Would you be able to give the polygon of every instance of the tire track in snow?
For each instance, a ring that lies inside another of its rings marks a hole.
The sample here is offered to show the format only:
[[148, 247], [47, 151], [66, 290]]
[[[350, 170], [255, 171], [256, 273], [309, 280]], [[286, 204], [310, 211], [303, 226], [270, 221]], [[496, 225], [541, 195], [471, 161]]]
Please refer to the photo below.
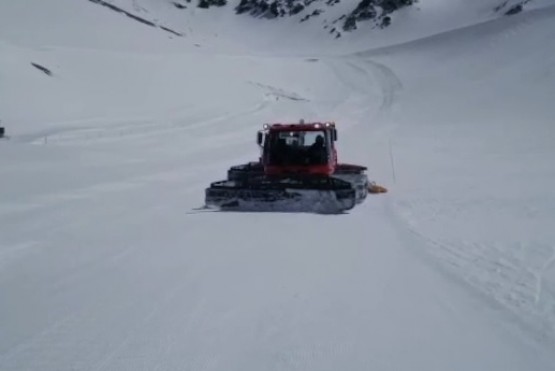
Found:
[[117, 354], [121, 353], [126, 346], [133, 341], [134, 337], [133, 336], [141, 332], [139, 329], [146, 325], [158, 314], [168, 307], [177, 296], [177, 294], [189, 284], [188, 280], [183, 279], [176, 282], [180, 282], [173, 288], [167, 291], [158, 302], [153, 300], [154, 304], [149, 312], [140, 320], [135, 322], [134, 326], [128, 330], [126, 335], [120, 340], [119, 344], [101, 358], [99, 362], [92, 366], [92, 371], [101, 371], [107, 369], [107, 367], [115, 358]]
[[543, 282], [545, 274], [555, 267], [555, 249], [553, 249], [553, 253], [551, 257], [546, 261], [545, 265], [541, 268], [539, 272], [535, 273], [537, 284], [536, 290], [535, 301], [536, 305], [539, 305], [542, 299], [543, 289]]
[[269, 100], [265, 99], [263, 101], [256, 104], [241, 111], [235, 111], [201, 119], [178, 118], [178, 117], [162, 121], [171, 121], [168, 123], [152, 122], [156, 119], [151, 119], [133, 120], [119, 124], [107, 125], [90, 125], [86, 127], [76, 128], [66, 128], [60, 127], [36, 134], [13, 138], [17, 142], [35, 144], [39, 145], [46, 144], [74, 144], [106, 142], [114, 141], [118, 142], [124, 140], [135, 140], [139, 137], [150, 137], [154, 135], [174, 136], [177, 133], [183, 133], [198, 129], [203, 129], [210, 126], [220, 126], [223, 121], [235, 120], [241, 117], [251, 115], [262, 111], [269, 106]]
[[[352, 156], [369, 168], [370, 177], [378, 183], [383, 183], [386, 178], [395, 184], [397, 176], [394, 163], [395, 163], [392, 136], [397, 126], [392, 115], [399, 102], [399, 95], [403, 88], [402, 82], [392, 69], [363, 55], [354, 54], [338, 58], [326, 60], [337, 77], [355, 93], [350, 94], [339, 108], [338, 112], [349, 112], [346, 116], [347, 125], [342, 124], [348, 130], [352, 128], [357, 134], [351, 138], [351, 145], [342, 150], [345, 155]], [[352, 147], [356, 147], [357, 151], [350, 152]]]
[[[391, 222], [397, 225], [399, 231], [406, 230], [407, 241], [414, 240], [415, 245], [424, 245], [426, 250], [424, 254], [428, 254], [431, 249], [445, 251], [450, 258], [445, 255], [443, 257], [430, 254], [428, 260], [433, 261], [433, 268], [446, 272], [451, 279], [463, 283], [467, 290], [484, 298], [492, 308], [505, 312], [507, 316], [507, 323], [514, 322], [519, 323], [519, 328], [528, 334], [532, 328], [535, 338], [541, 339], [546, 335], [543, 329], [520, 317], [519, 311], [506, 305], [506, 300], [514, 300], [516, 306], [521, 305], [517, 303], [519, 295], [531, 294], [533, 291], [535, 296], [529, 297], [539, 305], [542, 300], [542, 290], [543, 277], [555, 264], [555, 255], [552, 255], [539, 271], [534, 272], [528, 279], [528, 288], [526, 288], [526, 282], [522, 283], [519, 277], [518, 267], [514, 266], [509, 262], [501, 260], [491, 261], [492, 269], [499, 269], [507, 274], [515, 276], [515, 280], [508, 289], [507, 298], [491, 297], [490, 293], [484, 292], [480, 286], [476, 287], [476, 282], [467, 275], [461, 273], [469, 256], [466, 248], [459, 246], [452, 246], [432, 238], [399, 216], [397, 210], [393, 210], [393, 205], [390, 215]], [[372, 131], [373, 139], [381, 138], [391, 142], [392, 132], [396, 127], [395, 122], [390, 119], [398, 101], [398, 96], [403, 87], [402, 82], [390, 68], [369, 58], [372, 54], [362, 53], [358, 57], [358, 64], [354, 62], [348, 63], [350, 67], [359, 70], [361, 75], [370, 73], [378, 83], [382, 92], [382, 104], [373, 119], [379, 123], [379, 129]], [[554, 310], [547, 303], [543, 303], [544, 311]], [[519, 28], [524, 27], [526, 22], [521, 22]], [[485, 248], [481, 246], [474, 249], [479, 250]], [[508, 37], [508, 35], [502, 35], [498, 37]], [[491, 290], [497, 290], [492, 285]], [[496, 263], [499, 267], [493, 268]], [[521, 31], [517, 29], [513, 33]], [[534, 293], [534, 282], [536, 287]], [[458, 269], [458, 273], [454, 274]]]
[[349, 93], [330, 113], [333, 116], [339, 116], [341, 119], [340, 123], [343, 130], [347, 130], [360, 124], [365, 121], [367, 117], [371, 116], [377, 107], [374, 103], [374, 97], [379, 95], [379, 91], [372, 91], [376, 86], [375, 82], [370, 75], [366, 71], [362, 71], [355, 65], [353, 61], [345, 58], [337, 59], [322, 59], [340, 82], [346, 86]]
[[[516, 330], [518, 334], [524, 333], [543, 345], [547, 339], [551, 343], [555, 338], [550, 330], [546, 331], [542, 324], [531, 322], [504, 302], [494, 295], [481, 287], [464, 273], [465, 265], [460, 263], [469, 259], [463, 247], [448, 244], [432, 237], [419, 230], [418, 226], [411, 223], [409, 219], [402, 216], [396, 204], [395, 198], [386, 201], [386, 214], [402, 239], [406, 241], [404, 245], [410, 254], [445, 277], [468, 293], [473, 297], [486, 304], [499, 320], [499, 324], [511, 330]], [[477, 264], [474, 260], [470, 264]]]
[[[343, 105], [348, 107], [342, 109], [358, 112], [363, 114], [358, 119], [358, 124], [363, 124], [367, 126], [372, 126], [372, 134], [384, 137], [390, 134], [382, 131], [390, 130], [390, 125], [389, 121], [391, 112], [398, 102], [399, 93], [403, 88], [402, 82], [392, 69], [367, 57], [360, 56], [356, 54], [332, 60], [325, 60], [339, 79], [355, 93], [354, 97], [349, 97], [344, 101]], [[377, 96], [380, 102], [378, 106], [374, 103]]]
[[[31, 354], [41, 354], [37, 359], [53, 358], [49, 354], [61, 352], [66, 348], [73, 350], [71, 355], [59, 354], [55, 358], [59, 358], [58, 362], [63, 363], [77, 354], [88, 354], [88, 357], [79, 357], [79, 362], [84, 362], [87, 368], [95, 361], [99, 369], [104, 369], [111, 363], [115, 356], [131, 342], [133, 333], [140, 333], [139, 327], [146, 324], [161, 311], [166, 309], [168, 304], [158, 305], [160, 301], [156, 296], [152, 296], [152, 301], [156, 306], [139, 321], [134, 321], [135, 325], [120, 342], [115, 350], [112, 346], [109, 352], [102, 355], [102, 360], [93, 360], [96, 356], [106, 348], [100, 341], [102, 328], [106, 326], [105, 321], [99, 321], [102, 325], [100, 330], [91, 330], [92, 326], [91, 322], [97, 321], [96, 317], [106, 312], [107, 303], [101, 300], [90, 307], [79, 301], [69, 305], [76, 307], [63, 317], [51, 323], [39, 332], [10, 349], [0, 356], [0, 366], [18, 365], [23, 363], [30, 367], [25, 369], [40, 370], [41, 366], [33, 363], [29, 364], [24, 361]], [[130, 254], [137, 249], [135, 245], [127, 246], [116, 242], [116, 246], [110, 246], [107, 252], [98, 253], [82, 265], [65, 270], [59, 278], [48, 279], [49, 284], [41, 290], [44, 294], [44, 298], [48, 297], [49, 292], [55, 297], [72, 288], [86, 287], [98, 277], [104, 276], [103, 272], [115, 269], [121, 264], [126, 268], [130, 262], [138, 262], [136, 254]], [[152, 208], [149, 215], [138, 215], [128, 214], [116, 215], [110, 209], [110, 217], [104, 219], [118, 219], [118, 225], [127, 229], [131, 226], [137, 225], [145, 225], [137, 219], [152, 218]], [[135, 303], [118, 303], [115, 308], [109, 303], [110, 312], [119, 311], [129, 312], [125, 317], [134, 316], [133, 312], [137, 311]], [[74, 333], [77, 327], [82, 329], [79, 333], [87, 334], [88, 339], [81, 335], [76, 343], [65, 342], [66, 334]], [[179, 190], [187, 193], [197, 190], [202, 183], [187, 183], [187, 187]], [[169, 291], [175, 292], [167, 294], [162, 302], [173, 301], [182, 285]], [[170, 282], [189, 282], [181, 277]], [[79, 224], [88, 225], [87, 221], [82, 220]], [[169, 208], [175, 208], [175, 204], [165, 206]], [[57, 302], [56, 298], [50, 298], [50, 302]], [[158, 210], [159, 215], [165, 215], [162, 211]], [[139, 255], [145, 253], [140, 248]], [[68, 228], [75, 229], [73, 224]], [[106, 320], [111, 318], [100, 317]], [[47, 302], [45, 298], [40, 301]], [[43, 354], [39, 352], [48, 352]]]
[[[543, 340], [554, 337], [555, 301], [553, 282], [555, 261], [551, 235], [544, 237], [524, 233], [521, 239], [513, 240], [492, 234], [481, 240], [477, 235], [483, 231], [465, 235], [458, 232], [443, 232], [440, 228], [457, 230], [448, 223], [455, 225], [459, 222], [472, 224], [471, 218], [479, 217], [481, 213], [494, 218], [494, 211], [510, 213], [514, 211], [494, 203], [488, 204], [487, 200], [476, 206], [481, 200], [470, 205], [452, 199], [442, 200], [441, 196], [418, 200], [412, 196], [393, 193], [389, 196], [392, 202], [390, 216], [393, 222], [398, 224], [399, 230], [405, 230], [420, 248], [418, 254], [433, 262], [434, 267], [448, 273], [451, 278], [464, 283], [468, 290], [481, 296], [489, 304], [507, 315], [507, 323], [513, 322], [518, 323], [522, 333]], [[500, 60], [498, 53], [491, 53], [491, 49], [499, 49], [516, 35], [522, 34], [540, 18], [552, 17], [555, 6], [547, 9], [530, 12], [510, 18], [499, 19], [404, 44], [361, 53], [361, 59], [371, 63], [370, 57], [383, 55], [392, 60], [415, 53], [417, 57], [447, 42], [452, 45], [468, 41], [473, 43], [472, 52], [481, 56], [465, 62], [470, 71], [468, 78], [480, 79], [484, 73], [484, 65], [498, 65], [503, 68], [505, 61]], [[492, 34], [482, 43], [476, 43], [474, 39], [485, 34]], [[486, 228], [490, 219], [485, 224], [475, 223], [477, 229]], [[392, 111], [387, 103], [384, 99], [385, 113]], [[405, 202], [406, 210], [400, 209], [401, 202]], [[474, 207], [479, 208], [479, 213], [472, 213]], [[408, 77], [410, 65], [406, 64]], [[418, 179], [424, 184], [428, 179]], [[522, 222], [534, 223], [523, 218]]]
[[[96, 142], [105, 139], [115, 139], [119, 141], [122, 137], [121, 133], [132, 129], [128, 134], [132, 136], [138, 135], [146, 136], [152, 133], [167, 135], [175, 135], [175, 130], [186, 131], [188, 136], [197, 129], [205, 129], [210, 126], [221, 128], [222, 121], [236, 121], [240, 118], [250, 116], [261, 112], [270, 106], [271, 101], [264, 97], [262, 101], [254, 106], [241, 111], [219, 115], [209, 119], [201, 120], [189, 125], [164, 125], [148, 124], [137, 127], [129, 124], [117, 125], [113, 128], [101, 127], [96, 129], [93, 127], [77, 129], [56, 129], [51, 136], [45, 133], [20, 138], [19, 142], [25, 142], [37, 144], [43, 144], [45, 139], [38, 139], [44, 136], [49, 137], [48, 143], [68, 143], [75, 144], [75, 141], [91, 140]], [[71, 201], [83, 200], [99, 194], [107, 194], [128, 191], [157, 181], [165, 174], [175, 174], [174, 170], [131, 177], [115, 182], [103, 183], [64, 191], [64, 193], [41, 195], [25, 202], [11, 205], [7, 204], [0, 207], [0, 219], [5, 218], [11, 219], [15, 216], [34, 210], [39, 210], [48, 208], [55, 204]], [[198, 148], [188, 149], [188, 152], [208, 152], [214, 149], [204, 145]], [[182, 174], [196, 174], [199, 170], [192, 169], [189, 164], [182, 172]], [[233, 135], [244, 135], [240, 127], [233, 126]], [[107, 133], [106, 135], [90, 136], [90, 132], [97, 130]], [[221, 166], [219, 164], [202, 166], [203, 171]], [[228, 138], [227, 132], [223, 131], [219, 136], [224, 139]], [[217, 136], [212, 136], [212, 142], [216, 142]], [[68, 142], [66, 135], [71, 132]], [[248, 123], [250, 120], [242, 120]]]
[[402, 83], [396, 74], [388, 66], [366, 58], [357, 58], [347, 62], [347, 65], [354, 70], [358, 71], [358, 75], [363, 76], [366, 82], [360, 85], [360, 82], [351, 85], [364, 94], [369, 95], [368, 88], [375, 80], [381, 91], [381, 97], [382, 101], [376, 116], [387, 113], [392, 108], [396, 102], [398, 93], [403, 87]]
[[[345, 62], [344, 66], [356, 71], [363, 78], [354, 80], [350, 78], [346, 78], [345, 74], [340, 72], [338, 66], [334, 70], [339, 77], [357, 92], [371, 100], [373, 94], [367, 90], [373, 81], [377, 82], [381, 92], [381, 104], [373, 116], [374, 120], [379, 122], [378, 128], [371, 133], [376, 137], [367, 140], [391, 140], [391, 133], [392, 127], [383, 123], [397, 102], [399, 93], [403, 89], [403, 84], [396, 74], [390, 68], [361, 55]], [[405, 246], [445, 246], [422, 233], [402, 220], [394, 209], [391, 201], [386, 201], [389, 222], [405, 242]], [[463, 283], [465, 288], [474, 294], [481, 294], [465, 281], [459, 281], [459, 277], [447, 270], [435, 259], [421, 259], [426, 257], [410, 248], [406, 250], [426, 263], [431, 263], [432, 269], [437, 270], [446, 275], [455, 282]], [[498, 303], [485, 295], [492, 308], [499, 309]], [[453, 311], [452, 307], [446, 306], [447, 310]]]
[[[106, 370], [127, 345], [133, 341], [135, 335], [142, 333], [142, 329], [154, 319], [162, 314], [179, 297], [179, 293], [186, 289], [191, 282], [180, 275], [179, 279], [169, 279], [170, 285], [161, 288], [147, 301], [128, 300], [98, 301], [88, 305], [83, 304], [76, 307], [65, 316], [55, 321], [45, 328], [0, 356], [0, 369], [24, 369], [28, 370], [59, 369], [60, 365], [72, 365], [77, 369]], [[132, 265], [140, 264], [140, 258], [130, 257]], [[103, 266], [90, 273], [102, 273], [107, 266]], [[106, 340], [106, 332], [110, 332], [111, 338]], [[131, 321], [121, 321], [122, 317]], [[180, 316], [181, 312], [172, 312]], [[130, 261], [124, 267], [128, 268]]]
[[[202, 164], [202, 172], [191, 170], [189, 165], [183, 173], [176, 170], [157, 172], [153, 174], [136, 176], [115, 182], [109, 182], [63, 192], [63, 194], [41, 195], [37, 201], [23, 206], [18, 205], [17, 209], [4, 209], [4, 216], [12, 218], [15, 212], [26, 214], [32, 212], [35, 218], [37, 208], [47, 211], [53, 208], [58, 209], [69, 202], [89, 202], [97, 201], [99, 196], [111, 196], [115, 194], [127, 194], [147, 186], [152, 186], [169, 177], [171, 181], [187, 178], [187, 187], [181, 187], [179, 193], [191, 193], [207, 185], [204, 179], [192, 184], [186, 174], [196, 174], [196, 178], [205, 179], [206, 173], [207, 169], [221, 167], [220, 161], [208, 165]], [[89, 356], [78, 359], [89, 367], [93, 357], [105, 348], [98, 343], [95, 349], [94, 341], [101, 338], [84, 339], [76, 344], [64, 342], [65, 334], [74, 332], [76, 327], [84, 327], [84, 333], [88, 333], [86, 324], [95, 317], [86, 313], [95, 314], [102, 311], [92, 308], [80, 310], [76, 315], [67, 315], [49, 323], [42, 329], [12, 347], [0, 357], [0, 365], [17, 365], [25, 363], [33, 369], [40, 369], [39, 364], [24, 362], [27, 353], [48, 352], [32, 359], [50, 359], [51, 352], [57, 353], [65, 348], [74, 349], [93, 347], [90, 351], [85, 351]], [[135, 247], [115, 249], [107, 254], [103, 253], [65, 273], [61, 279], [49, 284], [49, 291], [60, 292], [69, 287], [78, 287], [77, 282], [89, 282], [96, 275], [122, 259], [129, 259]], [[107, 367], [132, 339], [134, 333], [140, 333], [139, 328], [160, 312], [175, 295], [164, 298], [165, 304], [154, 307], [141, 321], [136, 321], [135, 328], [129, 331], [117, 346], [104, 354], [95, 367], [100, 370]], [[260, 103], [244, 111], [237, 111], [198, 122], [183, 129], [197, 128], [202, 129], [211, 126], [221, 126], [221, 121], [234, 120], [258, 113], [268, 107], [271, 101], [264, 98]], [[158, 131], [154, 124], [138, 127], [136, 135], [154, 133], [166, 134]], [[125, 125], [116, 127], [116, 132], [108, 130], [106, 137], [116, 137], [130, 127]], [[118, 224], [130, 218], [136, 222], [136, 216], [126, 214], [124, 209], [123, 214], [117, 215]], [[79, 225], [85, 225], [87, 221], [81, 219], [71, 225], [66, 223], [61, 227], [73, 229]], [[59, 354], [62, 360], [72, 356]], [[204, 148], [203, 151], [211, 151], [213, 148]], [[179, 292], [181, 285], [174, 289]], [[174, 177], [178, 171], [180, 176]], [[110, 214], [115, 214], [112, 208]], [[93, 220], [95, 215], [89, 215]], [[62, 137], [66, 134], [58, 134]]]
[[[455, 241], [433, 236], [426, 232], [425, 222], [439, 218], [456, 219], [440, 206], [422, 215], [414, 216], [412, 212], [420, 207], [409, 202], [392, 199], [389, 204], [389, 214], [400, 231], [405, 230], [407, 235], [412, 235], [415, 240], [415, 245], [420, 247], [418, 254], [453, 280], [462, 283], [468, 291], [482, 298], [490, 307], [503, 313], [507, 324], [514, 323], [523, 332], [542, 342], [546, 340], [555, 341], [554, 326], [552, 315], [554, 308], [552, 300], [543, 300], [543, 277], [555, 264], [555, 255], [551, 247], [530, 241], [522, 242], [515, 241], [511, 246], [501, 242], [478, 243], [461, 240]], [[522, 258], [531, 266], [523, 266]], [[455, 215], [461, 211], [456, 209]]]
[[385, 65], [369, 59], [365, 59], [364, 62], [371, 67], [371, 72], [373, 72], [382, 90], [383, 101], [380, 107], [380, 113], [384, 114], [390, 111], [398, 101], [398, 96], [403, 87], [403, 85], [401, 81], [394, 71]]

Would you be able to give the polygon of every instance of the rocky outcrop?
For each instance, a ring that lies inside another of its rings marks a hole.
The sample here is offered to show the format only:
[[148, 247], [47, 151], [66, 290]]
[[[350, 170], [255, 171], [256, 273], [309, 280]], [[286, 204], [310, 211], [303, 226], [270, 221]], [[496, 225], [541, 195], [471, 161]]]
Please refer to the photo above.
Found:
[[246, 13], [256, 17], [273, 18], [295, 15], [303, 11], [309, 5], [318, 0], [242, 0], [235, 9], [237, 14], [242, 14]]
[[342, 27], [344, 31], [351, 31], [357, 29], [357, 22], [372, 20], [376, 22], [382, 28], [390, 25], [391, 21], [390, 14], [404, 7], [412, 5], [418, 0], [362, 0], [352, 12], [346, 16]]
[[499, 5], [494, 8], [494, 12], [501, 13], [508, 16], [517, 14], [523, 11], [526, 4], [527, 4], [532, 0], [503, 0]]
[[198, 7], [201, 8], [208, 8], [212, 6], [221, 7], [221, 6], [225, 6], [227, 4], [227, 0], [199, 0]]
[[[341, 2], [342, 0], [241, 0], [234, 10], [238, 14], [248, 14], [257, 17], [273, 19], [280, 17], [291, 16], [304, 13], [299, 22], [304, 22], [311, 18], [324, 13], [326, 8], [333, 6]], [[356, 29], [359, 22], [373, 20], [381, 27], [387, 27], [391, 22], [390, 14], [401, 8], [414, 4], [418, 0], [364, 0], [356, 2], [351, 0], [343, 0], [353, 2], [354, 8], [352, 11], [339, 17], [334, 23], [338, 22], [342, 22], [341, 26], [335, 26], [332, 33], [339, 33], [339, 30], [344, 31], [351, 31]], [[313, 4], [319, 8], [309, 7]]]

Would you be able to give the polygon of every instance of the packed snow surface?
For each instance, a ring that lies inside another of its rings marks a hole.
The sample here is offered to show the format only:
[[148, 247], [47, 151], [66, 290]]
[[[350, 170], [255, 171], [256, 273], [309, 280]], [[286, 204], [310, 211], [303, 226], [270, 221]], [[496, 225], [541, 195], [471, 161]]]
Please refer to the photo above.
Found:
[[[0, 140], [0, 370], [488, 370], [553, 370], [555, 363], [555, 125], [555, 4], [546, 0], [528, 2], [521, 13], [503, 18], [493, 10], [504, 1], [423, 1], [394, 15], [396, 20], [387, 30], [361, 30], [332, 41], [315, 21], [300, 24], [293, 18], [273, 22], [234, 15], [231, 9], [178, 9], [167, 1], [143, 0], [110, 2], [184, 36], [178, 36], [85, 0], [3, 1], [0, 5], [0, 122], [9, 138]], [[208, 183], [225, 178], [228, 167], [259, 158], [254, 136], [264, 122], [335, 120], [340, 161], [366, 165], [371, 179], [388, 188], [389, 193], [370, 196], [363, 204], [343, 215], [211, 212], [201, 208]]]

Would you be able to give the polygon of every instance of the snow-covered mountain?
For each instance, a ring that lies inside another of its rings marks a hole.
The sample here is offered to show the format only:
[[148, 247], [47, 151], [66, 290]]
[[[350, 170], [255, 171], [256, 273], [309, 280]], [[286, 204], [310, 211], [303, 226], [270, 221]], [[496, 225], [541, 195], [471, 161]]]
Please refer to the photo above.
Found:
[[[386, 27], [391, 23], [391, 14], [400, 9], [414, 4], [416, 0], [363, 0], [356, 3], [351, 0], [340, 6], [341, 0], [241, 0], [232, 4], [225, 0], [201, 0], [194, 2], [187, 0], [166, 2], [180, 9], [195, 8], [207, 9], [218, 7], [232, 6], [235, 13], [240, 15], [245, 14], [264, 19], [272, 19], [296, 16], [299, 22], [305, 22], [313, 18], [317, 18], [337, 6], [339, 13], [335, 10], [331, 12], [335, 19], [329, 24], [324, 25], [324, 29], [331, 28], [330, 33], [334, 34], [336, 38], [341, 36], [341, 31], [351, 31], [357, 28], [357, 22], [372, 21], [381, 28]], [[121, 12], [140, 22], [147, 24], [151, 21], [136, 16], [133, 12], [141, 12], [148, 13], [151, 4], [138, 0], [133, 2], [133, 10], [127, 10], [128, 1], [124, 1], [88, 0], [116, 11]], [[320, 18], [329, 18], [324, 16]]]
[[[388, 1], [288, 1], [263, 4], [228, 0], [223, 6], [199, 7], [195, 0], [24, 0], [0, 2], [0, 123], [10, 138], [0, 139], [0, 370], [275, 370], [552, 370], [555, 359], [555, 164], [555, 105], [555, 1], [421, 0], [388, 13]], [[258, 158], [255, 134], [265, 122], [300, 120], [334, 120], [339, 128], [339, 160], [368, 166], [370, 178], [389, 189], [343, 215], [224, 213], [199, 211], [207, 184], [224, 178], [229, 166]], [[350, 16], [354, 16], [356, 28], [343, 29]]]

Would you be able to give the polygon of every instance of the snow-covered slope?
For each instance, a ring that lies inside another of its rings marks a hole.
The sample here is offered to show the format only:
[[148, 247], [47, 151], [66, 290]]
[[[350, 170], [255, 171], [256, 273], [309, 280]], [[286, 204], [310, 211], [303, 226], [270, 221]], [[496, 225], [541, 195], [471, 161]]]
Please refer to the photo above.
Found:
[[[230, 8], [180, 9], [166, 1], [144, 0], [110, 2], [152, 22], [155, 28], [87, 0], [26, 0], [0, 3], [0, 119], [11, 138], [0, 142], [0, 370], [199, 370], [338, 370], [551, 370], [555, 361], [555, 258], [554, 139], [555, 49], [549, 47], [555, 36], [555, 9], [552, 1], [529, 1], [519, 15], [501, 16], [515, 1], [496, 11], [503, 1], [458, 1], [420, 0], [419, 5], [397, 12], [391, 27], [366, 33], [363, 26], [339, 39], [330, 38], [316, 21], [300, 22], [294, 16], [274, 21], [235, 15]], [[372, 197], [347, 215], [335, 216], [199, 212], [208, 183], [223, 178], [228, 166], [257, 158], [255, 132], [267, 121], [296, 120], [334, 119], [339, 127], [340, 160], [368, 165], [371, 178], [389, 188], [389, 194]], [[52, 71], [49, 76], [31, 63]]]
[[398, 199], [394, 202], [395, 208], [416, 234], [428, 241], [430, 250], [460, 276], [518, 313], [533, 317], [539, 331], [552, 335], [555, 325], [555, 234], [550, 226], [555, 224], [555, 173], [553, 144], [555, 140], [553, 97], [555, 93], [555, 53], [549, 46], [555, 38], [555, 6], [532, 11], [517, 17], [499, 20], [436, 36], [412, 43], [358, 54], [361, 58], [386, 65], [394, 70], [404, 85], [399, 110], [389, 118], [394, 130], [392, 146], [397, 168]]

